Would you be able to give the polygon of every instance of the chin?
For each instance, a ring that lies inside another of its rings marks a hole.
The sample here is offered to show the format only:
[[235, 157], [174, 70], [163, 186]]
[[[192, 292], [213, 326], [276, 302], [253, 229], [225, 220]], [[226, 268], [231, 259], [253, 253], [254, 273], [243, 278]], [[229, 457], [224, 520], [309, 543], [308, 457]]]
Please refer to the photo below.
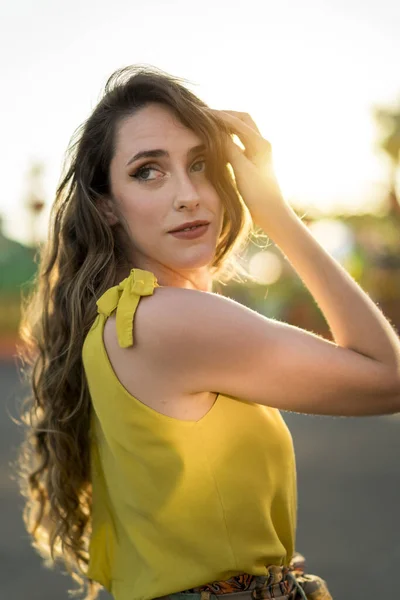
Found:
[[214, 259], [215, 253], [215, 248], [207, 250], [199, 253], [198, 249], [191, 254], [188, 248], [187, 252], [183, 252], [179, 257], [175, 256], [167, 263], [175, 270], [192, 271], [192, 270], [210, 268]]

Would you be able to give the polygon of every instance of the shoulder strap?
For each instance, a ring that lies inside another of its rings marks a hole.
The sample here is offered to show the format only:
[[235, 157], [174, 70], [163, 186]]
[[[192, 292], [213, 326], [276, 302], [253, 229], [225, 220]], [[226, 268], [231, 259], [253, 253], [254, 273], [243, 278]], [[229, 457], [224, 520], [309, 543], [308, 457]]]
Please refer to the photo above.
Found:
[[120, 347], [125, 348], [133, 345], [133, 317], [141, 296], [148, 296], [153, 294], [155, 287], [159, 287], [157, 280], [153, 273], [143, 270], [134, 268], [130, 272], [129, 276], [117, 285], [110, 288], [96, 301], [98, 312], [108, 318], [116, 308], [116, 327], [118, 340]]

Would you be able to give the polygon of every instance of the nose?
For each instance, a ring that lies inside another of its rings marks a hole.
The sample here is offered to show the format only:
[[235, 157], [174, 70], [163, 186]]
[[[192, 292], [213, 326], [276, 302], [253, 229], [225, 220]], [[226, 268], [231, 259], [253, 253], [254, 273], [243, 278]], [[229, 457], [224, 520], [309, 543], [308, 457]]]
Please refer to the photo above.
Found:
[[177, 179], [177, 186], [174, 201], [175, 208], [180, 209], [184, 208], [184, 207], [192, 209], [199, 205], [200, 197], [199, 192], [197, 188], [186, 172], [180, 176]]

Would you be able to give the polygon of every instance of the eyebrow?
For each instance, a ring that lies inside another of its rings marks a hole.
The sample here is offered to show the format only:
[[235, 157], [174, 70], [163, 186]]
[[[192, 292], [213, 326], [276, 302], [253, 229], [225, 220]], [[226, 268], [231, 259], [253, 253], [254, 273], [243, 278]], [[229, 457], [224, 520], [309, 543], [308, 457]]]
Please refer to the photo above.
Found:
[[[127, 162], [126, 166], [128, 166], [132, 163], [140, 159], [145, 158], [152, 158], [169, 157], [169, 153], [165, 150], [161, 149], [153, 149], [151, 150], [147, 150], [141, 151], [136, 154]], [[200, 152], [204, 152], [206, 150], [206, 146], [203, 144], [192, 147], [188, 152], [188, 156], [192, 156], [192, 155]]]

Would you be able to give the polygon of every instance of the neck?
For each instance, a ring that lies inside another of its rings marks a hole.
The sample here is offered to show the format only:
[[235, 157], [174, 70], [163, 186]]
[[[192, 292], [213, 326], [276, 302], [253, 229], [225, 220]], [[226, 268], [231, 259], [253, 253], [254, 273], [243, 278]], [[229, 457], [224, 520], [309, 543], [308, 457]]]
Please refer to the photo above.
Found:
[[116, 285], [130, 274], [130, 268], [137, 268], [152, 272], [155, 276], [159, 285], [165, 287], [177, 287], [187, 289], [194, 289], [206, 292], [212, 292], [213, 281], [211, 275], [207, 266], [192, 270], [176, 271], [164, 265], [147, 261], [135, 261], [136, 265], [123, 269], [117, 271], [116, 280]]

